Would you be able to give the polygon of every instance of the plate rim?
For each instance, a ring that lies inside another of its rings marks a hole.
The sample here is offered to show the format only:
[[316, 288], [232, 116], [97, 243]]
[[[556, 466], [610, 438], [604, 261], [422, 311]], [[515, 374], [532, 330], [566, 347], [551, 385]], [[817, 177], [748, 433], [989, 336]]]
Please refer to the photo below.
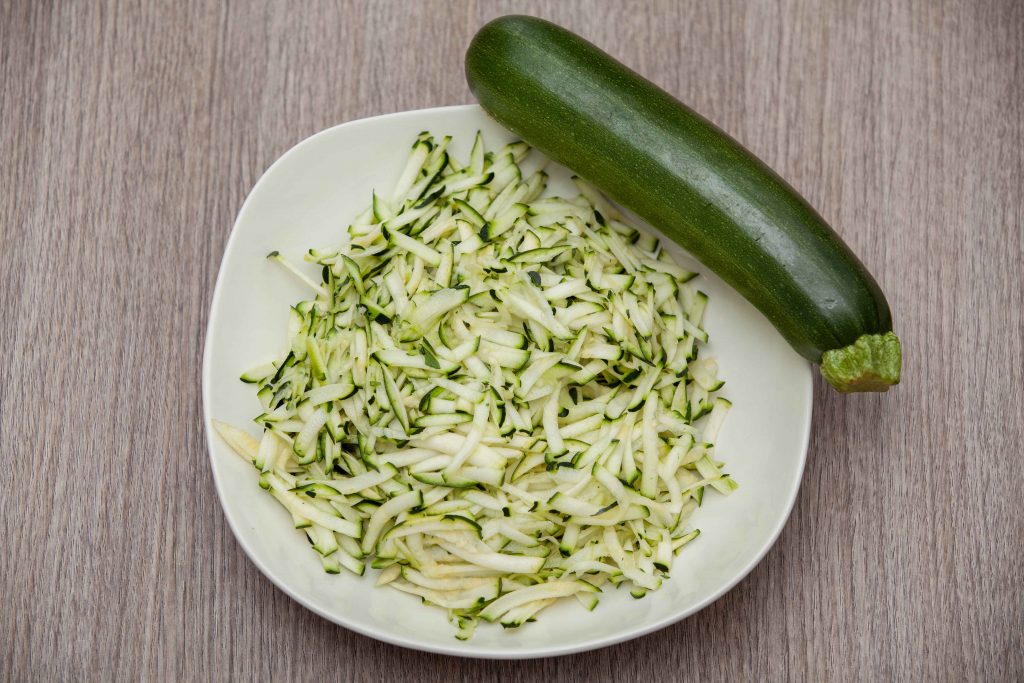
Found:
[[531, 647], [520, 650], [498, 650], [485, 647], [470, 651], [453, 647], [422, 644], [388, 632], [355, 624], [327, 611], [293, 591], [261, 562], [243, 536], [225, 504], [225, 487], [217, 473], [211, 407], [213, 347], [211, 341], [215, 320], [219, 318], [220, 298], [225, 263], [239, 234], [239, 226], [249, 211], [253, 196], [275, 168], [301, 149], [341, 128], [367, 122], [436, 113], [476, 110], [489, 117], [477, 103], [406, 110], [345, 121], [309, 135], [287, 149], [263, 172], [248, 192], [235, 218], [221, 257], [211, 296], [205, 332], [201, 381], [202, 417], [210, 470], [221, 511], [236, 541], [248, 558], [264, 577], [291, 599], [327, 621], [364, 636], [393, 645], [424, 652], [476, 659], [530, 659], [565, 656], [610, 646], [645, 636], [683, 620], [699, 612], [729, 592], [752, 572], [765, 558], [778, 539], [790, 518], [802, 485], [809, 447], [813, 409], [814, 384], [811, 364], [804, 361], [803, 386], [807, 406], [801, 419], [803, 435], [796, 471], [796, 484], [784, 506], [784, 513], [746, 566], [722, 587], [689, 608], [641, 627], [628, 628], [617, 634], [595, 638], [576, 644], [541, 648]]

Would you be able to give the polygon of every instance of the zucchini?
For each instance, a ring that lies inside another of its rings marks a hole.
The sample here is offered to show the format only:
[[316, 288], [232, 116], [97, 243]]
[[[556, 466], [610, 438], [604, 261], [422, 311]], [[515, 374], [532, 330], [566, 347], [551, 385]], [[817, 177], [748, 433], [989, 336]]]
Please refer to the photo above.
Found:
[[[650, 235], [628, 224], [598, 192], [583, 182], [574, 198], [543, 198], [544, 174], [523, 177], [518, 165], [530, 148], [518, 142], [488, 154], [479, 135], [467, 164], [447, 157], [448, 138], [418, 135], [397, 186], [354, 219], [346, 247], [308, 250], [305, 259], [321, 268], [321, 285], [278, 256], [271, 257], [313, 289], [314, 297], [290, 307], [287, 355], [241, 374], [260, 398], [262, 439], [219, 422], [214, 428], [258, 472], [259, 485], [283, 506], [295, 528], [302, 529], [324, 571], [363, 573], [367, 564], [383, 571], [378, 581], [448, 609], [459, 638], [467, 638], [481, 617], [512, 629], [533, 620], [546, 606], [571, 597], [590, 610], [598, 603], [598, 585], [627, 583], [637, 595], [658, 588], [688, 534], [687, 521], [707, 491], [728, 495], [737, 487], [714, 452], [730, 403], [716, 394], [722, 383], [713, 357], [698, 358], [706, 299]], [[702, 426], [692, 422], [709, 411]]]
[[886, 299], [872, 276], [817, 212], [792, 187], [726, 133], [586, 40], [552, 23], [532, 17], [505, 16], [486, 24], [475, 36], [466, 54], [465, 68], [470, 88], [488, 114], [531, 144], [578, 173], [680, 244], [756, 306], [800, 355], [821, 366], [823, 377], [839, 391], [885, 391], [900, 380], [901, 350]]

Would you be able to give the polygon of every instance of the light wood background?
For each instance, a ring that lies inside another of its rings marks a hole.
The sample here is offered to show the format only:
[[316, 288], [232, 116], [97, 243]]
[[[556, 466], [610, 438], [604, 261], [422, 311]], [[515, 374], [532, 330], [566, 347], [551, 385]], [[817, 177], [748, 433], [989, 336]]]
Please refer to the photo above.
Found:
[[[1013, 0], [946, 2], [924, 0], [608, 2], [231, 2], [2, 0], [0, 10], [0, 674], [3, 680], [659, 681], [664, 680], [1020, 680], [1024, 675], [1024, 504], [1024, 343], [1024, 3]], [[747, 580], [699, 615], [638, 641], [579, 656], [517, 663], [458, 660], [406, 651], [353, 634], [313, 615], [279, 592], [247, 560], [229, 531], [215, 497], [200, 416], [200, 362], [206, 318], [222, 248], [244, 196], [265, 168], [296, 141], [338, 122], [399, 110], [471, 101], [460, 62], [471, 35], [487, 18], [510, 12], [541, 14], [579, 31], [715, 120], [786, 176], [824, 213], [876, 275], [888, 295], [905, 348], [904, 384], [886, 395], [839, 396], [817, 382], [809, 465], [795, 510], [778, 544]]]

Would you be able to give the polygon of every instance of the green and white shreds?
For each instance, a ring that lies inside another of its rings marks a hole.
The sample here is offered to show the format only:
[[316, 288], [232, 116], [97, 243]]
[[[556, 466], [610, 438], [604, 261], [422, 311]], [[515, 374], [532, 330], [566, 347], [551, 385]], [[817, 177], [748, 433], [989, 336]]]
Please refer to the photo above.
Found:
[[701, 324], [707, 298], [653, 237], [630, 225], [617, 209], [580, 178], [578, 197], [544, 197], [548, 176], [541, 170], [524, 178], [519, 165], [531, 150], [521, 142], [487, 153], [479, 134], [465, 164], [446, 153], [449, 140], [419, 135], [402, 176], [390, 194], [374, 194], [371, 206], [350, 225], [341, 248], [308, 252], [319, 273], [270, 254], [309, 286], [313, 297], [291, 308], [288, 348], [280, 359], [241, 375], [254, 386], [265, 411], [254, 420], [264, 430], [261, 439], [218, 421], [219, 434], [260, 471], [260, 485], [284, 506], [309, 539], [327, 572], [363, 572], [366, 563], [381, 571], [378, 581], [448, 610], [460, 638], [468, 638], [479, 618], [517, 627], [561, 598], [573, 596], [591, 610], [602, 590], [625, 584], [635, 598], [659, 587], [680, 548], [698, 535], [686, 523], [708, 487], [726, 495], [736, 487], [714, 454], [715, 439], [730, 404], [715, 394], [722, 385], [715, 360], [697, 356], [707, 336]]

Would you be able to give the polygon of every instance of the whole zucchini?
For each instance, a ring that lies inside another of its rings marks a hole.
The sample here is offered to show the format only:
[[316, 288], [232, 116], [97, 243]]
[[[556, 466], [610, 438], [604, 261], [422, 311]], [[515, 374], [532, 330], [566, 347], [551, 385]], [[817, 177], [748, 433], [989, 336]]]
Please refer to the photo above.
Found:
[[550, 22], [526, 16], [506, 16], [488, 23], [474, 36], [465, 60], [468, 83], [484, 109], [499, 122], [554, 159], [566, 165], [672, 238], [754, 304], [801, 355], [820, 365], [824, 377], [840, 391], [883, 391], [900, 380], [901, 353], [886, 299], [871, 275], [817, 212], [792, 187], [731, 137], [664, 91], [580, 37]]

